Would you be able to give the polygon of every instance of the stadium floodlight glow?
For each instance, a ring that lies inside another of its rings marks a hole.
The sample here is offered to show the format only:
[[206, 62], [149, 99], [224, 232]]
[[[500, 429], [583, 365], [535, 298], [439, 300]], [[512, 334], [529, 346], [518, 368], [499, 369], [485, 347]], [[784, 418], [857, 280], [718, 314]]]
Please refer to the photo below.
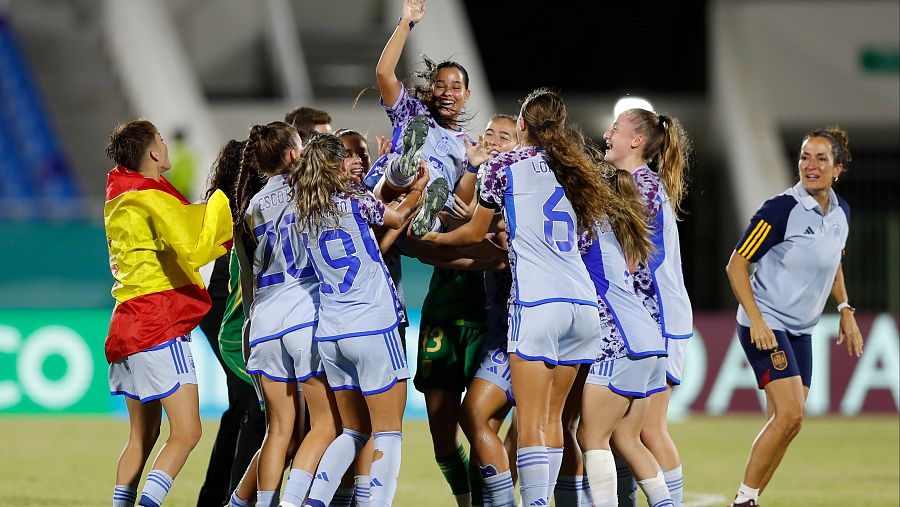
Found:
[[644, 98], [632, 96], [627, 96], [619, 99], [616, 103], [614, 109], [614, 117], [618, 117], [624, 111], [637, 108], [655, 112], [651, 103]]

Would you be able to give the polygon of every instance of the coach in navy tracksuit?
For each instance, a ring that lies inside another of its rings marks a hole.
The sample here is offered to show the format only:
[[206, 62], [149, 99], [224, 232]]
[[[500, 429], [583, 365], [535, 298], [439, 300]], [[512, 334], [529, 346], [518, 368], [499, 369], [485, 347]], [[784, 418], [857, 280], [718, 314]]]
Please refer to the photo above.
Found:
[[[851, 159], [845, 131], [834, 128], [812, 132], [804, 138], [798, 160], [799, 182], [781, 194], [766, 201], [753, 217], [750, 224], [729, 260], [727, 272], [733, 290], [740, 304], [737, 314], [739, 339], [767, 399], [768, 421], [754, 442], [734, 507], [752, 507], [758, 505], [758, 496], [767, 485], [792, 439], [799, 432], [812, 373], [811, 334], [822, 313], [829, 291], [840, 313], [839, 344], [846, 340], [849, 354], [859, 356], [862, 351], [862, 338], [849, 303], [841, 267], [841, 260], [849, 230], [849, 205], [831, 189]], [[750, 263], [756, 264], [753, 274], [749, 274]]]

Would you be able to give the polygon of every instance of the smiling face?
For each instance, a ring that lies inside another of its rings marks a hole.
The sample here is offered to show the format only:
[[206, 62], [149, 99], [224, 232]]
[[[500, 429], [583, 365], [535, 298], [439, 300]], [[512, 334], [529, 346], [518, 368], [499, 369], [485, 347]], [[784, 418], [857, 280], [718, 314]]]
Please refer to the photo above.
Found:
[[369, 168], [369, 154], [365, 140], [360, 136], [353, 134], [350, 134], [340, 137], [346, 151], [346, 156], [343, 162], [343, 170], [345, 175], [354, 183], [361, 183], [365, 173]]
[[607, 145], [605, 152], [605, 160], [617, 167], [632, 154], [633, 150], [640, 146], [640, 136], [636, 131], [633, 123], [629, 117], [623, 112], [616, 119], [610, 128], [605, 132], [603, 137]]
[[442, 68], [436, 72], [432, 89], [432, 103], [438, 115], [443, 119], [452, 121], [456, 119], [470, 95], [470, 90], [468, 90], [465, 76], [459, 68], [452, 66]]
[[518, 142], [516, 132], [516, 122], [507, 118], [499, 117], [490, 121], [485, 130], [483, 138], [491, 156], [493, 156], [499, 153], [511, 151], [515, 148]]
[[821, 137], [809, 137], [802, 144], [798, 161], [798, 171], [800, 180], [811, 195], [819, 195], [830, 190], [835, 178], [839, 176], [844, 167], [840, 164], [835, 165], [832, 143], [828, 139]]

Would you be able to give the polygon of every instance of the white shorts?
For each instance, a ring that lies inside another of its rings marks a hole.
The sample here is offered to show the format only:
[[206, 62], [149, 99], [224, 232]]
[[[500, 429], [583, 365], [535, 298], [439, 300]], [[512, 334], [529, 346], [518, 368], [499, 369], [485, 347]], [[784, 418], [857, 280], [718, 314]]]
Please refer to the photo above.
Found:
[[623, 396], [638, 398], [643, 398], [666, 389], [665, 373], [666, 369], [666, 358], [659, 356], [650, 356], [639, 359], [631, 359], [627, 357], [604, 361], [599, 361], [591, 365], [585, 384], [591, 384], [609, 388], [613, 392]]
[[331, 390], [351, 389], [360, 391], [365, 395], [377, 394], [386, 391], [399, 381], [409, 378], [407, 359], [396, 328], [385, 333], [359, 336], [316, 342], [320, 353]]
[[667, 345], [668, 357], [667, 359], [666, 374], [668, 382], [673, 385], [680, 385], [682, 381], [689, 339], [679, 339], [667, 338]]
[[505, 350], [497, 348], [488, 351], [474, 376], [485, 380], [493, 384], [506, 393], [508, 401], [515, 406], [515, 401], [512, 390], [509, 356]]
[[111, 394], [125, 396], [145, 403], [163, 398], [172, 394], [183, 384], [197, 384], [195, 369], [189, 345], [189, 334], [168, 341], [150, 349], [132, 354], [110, 364], [108, 376]]
[[534, 306], [510, 305], [507, 351], [527, 360], [540, 360], [553, 365], [593, 364], [599, 353], [600, 345], [599, 335], [601, 323], [596, 306], [564, 302], [552, 302]]
[[313, 340], [315, 326], [310, 326], [292, 331], [278, 338], [259, 342], [251, 346], [250, 356], [247, 363], [247, 374], [259, 374], [271, 380], [281, 382], [302, 382], [313, 376], [323, 375], [324, 371], [317, 347]]

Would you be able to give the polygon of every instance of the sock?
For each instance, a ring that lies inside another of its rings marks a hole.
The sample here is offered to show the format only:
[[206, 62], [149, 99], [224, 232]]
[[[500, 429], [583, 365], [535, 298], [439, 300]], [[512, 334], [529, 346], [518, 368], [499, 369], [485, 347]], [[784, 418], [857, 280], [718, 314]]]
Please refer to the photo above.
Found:
[[531, 446], [517, 449], [517, 466], [522, 504], [526, 507], [537, 507], [550, 505], [547, 493], [549, 474], [549, 460], [546, 446]]
[[584, 463], [589, 483], [590, 495], [596, 507], [617, 507], [618, 503], [616, 491], [616, 469], [615, 460], [611, 451], [603, 449], [585, 451], [584, 458]]
[[742, 482], [735, 498], [734, 503], [739, 503], [746, 502], [749, 500], [758, 500], [759, 494], [758, 488], [752, 488], [743, 483]]
[[591, 500], [589, 496], [589, 491], [585, 489], [587, 482], [584, 476], [578, 475], [560, 475], [554, 490], [554, 496], [556, 505], [563, 507], [591, 507]]
[[282, 500], [296, 506], [301, 506], [312, 482], [313, 475], [308, 471], [300, 469], [292, 469], [284, 488], [284, 495]]
[[277, 507], [279, 503], [279, 491], [257, 491], [257, 507]]
[[663, 472], [665, 481], [670, 493], [670, 495], [675, 507], [683, 507], [683, 478], [682, 467], [680, 464], [679, 466], [671, 470]]
[[618, 507], [637, 507], [637, 483], [630, 468], [625, 460], [621, 456], [614, 454], [614, 458], [617, 478], [617, 485]]
[[136, 501], [137, 489], [138, 488], [126, 485], [116, 485], [114, 489], [112, 507], [133, 507]]
[[485, 506], [486, 493], [484, 490], [484, 484], [481, 475], [481, 470], [477, 463], [474, 459], [470, 459], [467, 468], [468, 481], [471, 494], [471, 504], [473, 507], [478, 506]]
[[640, 487], [646, 495], [649, 507], [673, 507], [673, 503], [669, 494], [662, 471], [659, 471], [656, 477], [637, 481]]
[[556, 486], [559, 473], [562, 464], [563, 456], [563, 448], [553, 448], [547, 447], [548, 454], [549, 470], [547, 500], [549, 505], [549, 501], [554, 495], [554, 490]]
[[370, 495], [370, 487], [371, 477], [368, 475], [357, 475], [355, 478], [355, 499], [357, 507], [367, 506], [369, 505]]
[[149, 471], [139, 503], [140, 506], [158, 507], [162, 504], [167, 494], [173, 483], [173, 479], [163, 470], [154, 470]]
[[492, 507], [511, 507], [515, 506], [515, 502], [514, 487], [510, 471], [499, 473], [497, 469], [491, 464], [481, 468], [482, 477], [484, 482], [484, 489]]
[[235, 490], [231, 496], [229, 504], [227, 504], [227, 507], [251, 507], [251, 501], [246, 501], [242, 499], [238, 496], [237, 490]]
[[338, 488], [334, 495], [329, 507], [350, 507], [352, 503], [354, 493], [354, 489], [352, 488]]
[[320, 461], [306, 502], [313, 507], [325, 507], [332, 499], [340, 483], [341, 478], [369, 439], [369, 435], [345, 428], [342, 433], [329, 445]]
[[399, 156], [388, 161], [386, 165], [385, 176], [386, 180], [393, 186], [400, 188], [405, 188], [410, 186], [415, 179], [415, 174], [408, 176], [403, 175], [400, 171]]
[[376, 452], [381, 451], [383, 457], [373, 460], [370, 471], [371, 479], [371, 495], [370, 506], [375, 507], [391, 507], [396, 490], [401, 461], [402, 431], [382, 432], [374, 434], [374, 444]]
[[459, 445], [455, 452], [449, 455], [440, 457], [435, 457], [437, 463], [446, 481], [449, 485], [452, 492], [456, 496], [469, 493], [471, 491], [467, 474], [468, 461], [464, 447]]

